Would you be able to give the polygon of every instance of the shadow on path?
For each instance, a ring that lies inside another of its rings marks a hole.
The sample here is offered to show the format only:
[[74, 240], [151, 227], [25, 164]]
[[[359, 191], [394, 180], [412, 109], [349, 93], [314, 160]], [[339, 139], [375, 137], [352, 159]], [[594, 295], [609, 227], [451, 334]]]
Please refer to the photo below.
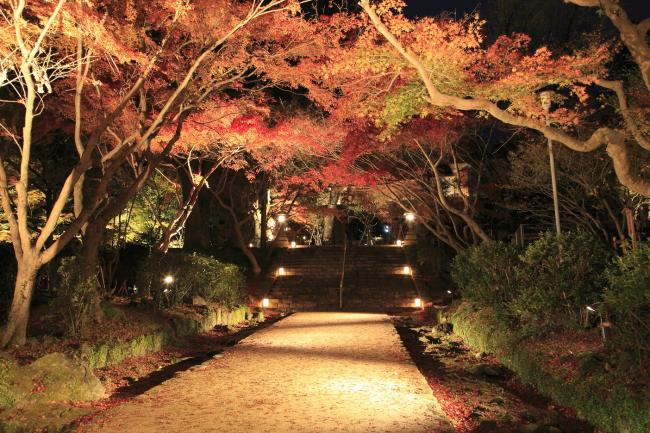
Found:
[[[225, 348], [234, 346], [240, 341], [252, 334], [268, 327], [283, 317], [269, 319], [254, 326], [250, 326], [233, 333], [230, 333], [211, 339], [210, 342], [213, 347], [206, 351], [205, 350], [194, 353], [189, 357], [172, 364], [166, 366], [125, 386], [117, 388], [110, 398], [118, 399], [127, 399], [135, 397], [144, 393], [150, 389], [172, 378], [177, 374], [204, 363], [222, 352]], [[191, 344], [192, 340], [201, 339], [201, 335], [190, 337], [186, 344]]]

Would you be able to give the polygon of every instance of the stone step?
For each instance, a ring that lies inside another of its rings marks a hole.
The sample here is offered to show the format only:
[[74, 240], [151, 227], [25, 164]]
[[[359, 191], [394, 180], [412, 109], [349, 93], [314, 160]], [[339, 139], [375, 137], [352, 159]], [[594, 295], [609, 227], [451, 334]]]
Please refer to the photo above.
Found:
[[402, 248], [388, 246], [376, 247], [353, 247], [347, 249], [345, 266], [343, 270], [343, 247], [314, 247], [289, 249], [280, 254], [276, 259], [274, 269], [284, 268], [286, 275], [275, 277], [269, 287], [268, 296], [271, 300], [271, 308], [296, 311], [338, 309], [339, 303], [341, 276], [344, 271], [343, 286], [344, 307], [356, 310], [381, 311], [413, 308], [415, 299], [418, 295], [413, 282], [417, 275], [403, 274], [403, 268], [408, 264]]

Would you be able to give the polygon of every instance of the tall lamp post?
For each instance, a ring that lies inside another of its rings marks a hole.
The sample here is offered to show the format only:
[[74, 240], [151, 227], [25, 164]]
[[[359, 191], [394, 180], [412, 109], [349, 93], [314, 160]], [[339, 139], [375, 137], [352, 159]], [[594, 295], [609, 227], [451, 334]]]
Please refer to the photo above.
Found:
[[[556, 232], [558, 236], [561, 234], [561, 230], [559, 208], [556, 174], [552, 141], [549, 137], [547, 141], [548, 149], [549, 159], [554, 207], [555, 222]], [[551, 105], [553, 92], [548, 90], [540, 92], [540, 98], [542, 107], [546, 113], [547, 117], [546, 124], [550, 127], [550, 120], [549, 116]]]
[[290, 245], [287, 235], [286, 230], [287, 215], [282, 213], [277, 215], [277, 220], [279, 224], [278, 230], [275, 241], [274, 246], [281, 248], [288, 248]]

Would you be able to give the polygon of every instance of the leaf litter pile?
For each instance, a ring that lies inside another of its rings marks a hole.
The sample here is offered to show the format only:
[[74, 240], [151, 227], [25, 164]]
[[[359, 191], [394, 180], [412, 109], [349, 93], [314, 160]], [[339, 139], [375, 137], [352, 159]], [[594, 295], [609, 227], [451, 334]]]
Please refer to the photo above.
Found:
[[523, 384], [514, 373], [500, 363], [491, 355], [474, 350], [463, 343], [462, 339], [435, 325], [423, 325], [410, 317], [396, 317], [395, 324], [404, 344], [420, 370], [425, 376], [433, 392], [458, 433], [599, 433], [596, 429], [578, 418], [572, 409], [560, 406], [536, 392], [533, 388]]

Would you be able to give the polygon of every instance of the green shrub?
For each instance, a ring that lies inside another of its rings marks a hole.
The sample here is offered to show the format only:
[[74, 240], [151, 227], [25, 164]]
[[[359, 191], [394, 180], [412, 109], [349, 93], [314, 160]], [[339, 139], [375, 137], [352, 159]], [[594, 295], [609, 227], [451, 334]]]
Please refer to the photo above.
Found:
[[62, 258], [58, 267], [55, 284], [55, 288], [57, 296], [55, 302], [58, 311], [62, 314], [67, 334], [74, 338], [81, 336], [92, 316], [93, 310], [98, 301], [97, 282], [95, 275], [90, 275], [84, 276], [82, 271], [82, 259], [74, 256]]
[[604, 270], [608, 262], [608, 252], [598, 239], [585, 232], [577, 231], [564, 233], [559, 237], [553, 233], [543, 234], [540, 239], [529, 245], [522, 256], [518, 280], [520, 286], [516, 296], [511, 303], [511, 310], [520, 323], [532, 330], [543, 331], [551, 328], [581, 324], [586, 306], [599, 301], [605, 283]]
[[604, 305], [606, 312], [610, 315], [614, 325], [612, 338], [609, 339], [609, 344], [622, 349], [626, 352], [635, 354], [638, 359], [647, 359], [650, 355], [650, 242], [642, 242], [636, 250], [614, 260], [614, 267], [607, 272], [608, 287], [604, 294]]
[[497, 314], [508, 315], [509, 304], [516, 295], [519, 289], [517, 278], [519, 262], [517, 249], [511, 245], [501, 242], [488, 242], [470, 248], [456, 256], [452, 263], [451, 272], [454, 282], [459, 286], [463, 297], [478, 306], [483, 307], [491, 307]]
[[562, 405], [576, 409], [582, 418], [587, 420], [604, 431], [611, 433], [647, 433], [650, 428], [650, 397], [644, 392], [640, 393], [622, 383], [611, 384], [613, 377], [612, 373], [601, 368], [586, 377], [578, 376], [568, 379], [560, 374], [533, 350], [526, 344], [517, 344], [517, 340], [509, 327], [500, 322], [487, 310], [477, 310], [466, 303], [461, 303], [451, 314], [454, 332], [468, 344], [481, 351], [492, 353], [501, 362], [518, 374], [522, 381], [535, 387], [539, 392], [552, 398]]
[[[230, 306], [242, 302], [245, 283], [244, 277], [237, 266], [230, 264], [223, 263], [211, 257], [198, 254], [170, 253], [163, 256], [150, 256], [144, 263], [138, 275], [138, 283], [140, 287], [150, 287], [154, 302], [157, 308], [163, 309], [189, 301], [195, 296], [200, 296], [209, 301], [221, 303]], [[164, 278], [169, 275], [174, 278], [172, 283], [165, 283]]]
[[455, 253], [450, 248], [437, 244], [431, 239], [419, 239], [413, 244], [404, 246], [408, 257], [416, 263], [419, 270], [434, 281], [437, 290], [445, 290], [453, 287], [450, 271], [450, 265]]

